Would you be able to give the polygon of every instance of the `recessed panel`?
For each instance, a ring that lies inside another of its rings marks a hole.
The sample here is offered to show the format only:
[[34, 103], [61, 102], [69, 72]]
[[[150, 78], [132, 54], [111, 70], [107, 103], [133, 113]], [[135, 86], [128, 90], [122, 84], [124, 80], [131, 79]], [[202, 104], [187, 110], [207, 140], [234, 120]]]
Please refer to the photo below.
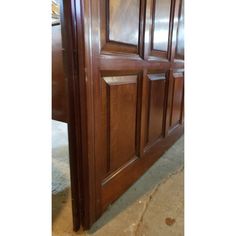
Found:
[[138, 43], [139, 31], [139, 20], [140, 4], [140, 0], [109, 0], [109, 40], [119, 42], [135, 45], [139, 44]]
[[149, 75], [149, 88], [150, 86], [149, 93], [149, 112], [148, 133], [148, 142], [152, 142], [156, 140], [162, 136], [163, 135], [164, 127], [164, 123], [163, 125], [164, 119], [164, 115], [165, 95], [165, 87], [166, 81], [165, 74], [159, 74], [157, 75]]
[[174, 126], [180, 122], [182, 109], [183, 90], [183, 77], [174, 77], [173, 97], [172, 113], [171, 122], [171, 126]]
[[115, 170], [119, 168], [135, 157], [136, 149], [136, 126], [137, 104], [137, 76], [124, 76], [108, 77], [104, 77], [104, 79], [107, 84], [107, 103], [107, 119], [108, 125], [107, 129], [108, 165], [108, 170], [111, 171]]
[[155, 2], [155, 6], [154, 23], [153, 21], [154, 26], [153, 31], [154, 29], [153, 36], [153, 49], [160, 51], [167, 51], [168, 47], [169, 24], [170, 20], [170, 14], [171, 4], [171, 0], [157, 0], [153, 2]]

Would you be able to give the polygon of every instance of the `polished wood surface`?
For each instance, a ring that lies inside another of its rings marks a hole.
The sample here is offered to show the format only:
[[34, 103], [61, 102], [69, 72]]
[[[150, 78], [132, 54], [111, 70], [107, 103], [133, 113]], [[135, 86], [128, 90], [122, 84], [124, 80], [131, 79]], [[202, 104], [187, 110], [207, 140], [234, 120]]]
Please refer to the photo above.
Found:
[[140, 0], [110, 0], [108, 1], [109, 7], [109, 40], [114, 41], [126, 43], [136, 45], [138, 44], [139, 22]]
[[67, 122], [68, 118], [67, 114], [68, 112], [67, 106], [68, 100], [67, 102], [66, 84], [64, 71], [63, 58], [62, 49], [61, 28], [61, 24], [57, 24], [52, 26], [52, 119], [60, 121]]
[[[108, 206], [114, 201], [162, 155], [183, 133], [183, 114], [184, 60], [176, 57], [177, 35], [180, 23], [179, 18], [181, 4], [180, 0], [163, 1], [147, 0], [134, 1], [90, 0], [71, 1], [66, 13], [71, 12], [71, 23], [65, 26], [67, 30], [72, 32], [71, 36], [64, 35], [72, 43], [67, 45], [65, 51], [71, 61], [68, 72], [68, 82], [70, 94], [70, 126], [69, 135], [71, 139], [71, 160], [73, 172], [72, 176], [73, 180], [74, 198], [78, 202], [74, 206], [73, 211], [74, 217], [80, 218], [84, 229], [88, 229], [101, 215]], [[78, 228], [79, 224], [74, 221], [74, 229]], [[154, 47], [154, 41], [158, 43]]]
[[152, 142], [157, 140], [164, 135], [164, 115], [165, 115], [164, 111], [165, 107], [166, 89], [166, 75], [164, 74], [150, 74], [152, 75], [148, 75], [149, 81], [150, 79], [149, 86], [149, 104], [148, 111], [149, 109], [148, 120], [148, 138], [147, 143]]
[[135, 156], [135, 144], [136, 122], [136, 116], [137, 110], [136, 106], [137, 98], [137, 80], [132, 83], [121, 84], [110, 86], [110, 90], [109, 92], [110, 96], [110, 100], [108, 102], [110, 106], [109, 109], [110, 114], [109, 115], [110, 123], [108, 124], [109, 128], [107, 130], [109, 137], [110, 135], [109, 149], [110, 157], [109, 155], [110, 163], [110, 171], [113, 171], [117, 169], [121, 166], [125, 164], [131, 159]]
[[173, 92], [172, 105], [172, 113], [170, 122], [170, 126], [172, 127], [179, 124], [181, 120], [182, 107], [183, 97], [183, 74], [179, 73], [180, 74], [175, 74], [174, 72], [173, 77], [173, 87], [172, 94]]
[[154, 1], [155, 7], [154, 20], [153, 45], [153, 49], [161, 51], [167, 51], [168, 49], [169, 26], [170, 20], [171, 0], [156, 0]]
[[176, 53], [176, 57], [179, 58], [183, 59], [184, 57], [184, 0], [182, 0], [181, 5], [179, 12], [179, 20], [177, 36], [177, 40]]

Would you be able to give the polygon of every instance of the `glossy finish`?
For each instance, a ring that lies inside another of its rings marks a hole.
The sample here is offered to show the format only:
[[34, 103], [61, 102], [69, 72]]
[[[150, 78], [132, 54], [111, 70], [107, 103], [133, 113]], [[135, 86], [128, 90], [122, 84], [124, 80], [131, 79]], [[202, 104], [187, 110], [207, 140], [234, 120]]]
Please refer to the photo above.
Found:
[[63, 62], [62, 46], [61, 31], [61, 25], [59, 24], [52, 26], [52, 119], [60, 121], [67, 122], [68, 118], [68, 110], [67, 106], [68, 100], [67, 102], [66, 84], [64, 71]]
[[168, 49], [169, 26], [170, 19], [171, 1], [172, 0], [155, 0], [155, 7], [154, 24], [153, 43], [153, 49], [161, 51], [167, 51]]
[[177, 36], [177, 40], [176, 55], [179, 58], [183, 58], [184, 56], [184, 0], [182, 0], [182, 2], [179, 15], [179, 23]]
[[[128, 77], [120, 77], [121, 81], [117, 81], [115, 82], [107, 80], [108, 84], [108, 89], [109, 98], [107, 99], [108, 105], [108, 109], [109, 113], [107, 114], [108, 118], [107, 129], [108, 133], [109, 141], [108, 151], [109, 171], [113, 171], [117, 169], [127, 162], [135, 156], [135, 145], [136, 123], [136, 119], [137, 109], [136, 105], [137, 101], [137, 76], [130, 76]], [[123, 78], [127, 79], [128, 81], [122, 81]]]
[[109, 40], [136, 45], [138, 44], [139, 26], [139, 18], [140, 4], [140, 0], [110, 0], [108, 1], [109, 5]]
[[[155, 20], [153, 6], [154, 0], [140, 0], [138, 45], [134, 45], [120, 41], [124, 34], [128, 34], [127, 28], [133, 28], [132, 21], [124, 21], [124, 27], [119, 26], [125, 10], [137, 6], [132, 1], [114, 1], [113, 4], [121, 4], [111, 15], [117, 14], [113, 21], [113, 26], [118, 28], [111, 41], [107, 36], [109, 21], [110, 8], [107, 1], [99, 0], [77, 0], [76, 7], [72, 5], [66, 10], [71, 11], [71, 23], [66, 25], [67, 33], [64, 37], [69, 41], [65, 51], [69, 62], [68, 81], [70, 96], [70, 108], [69, 135], [71, 139], [71, 166], [73, 183], [72, 187], [75, 204], [73, 208], [74, 218], [80, 219], [84, 228], [88, 229], [101, 215], [108, 206], [114, 201], [162, 155], [183, 133], [183, 106], [184, 62], [180, 60], [175, 60], [176, 42], [180, 1], [173, 0], [170, 9], [169, 30], [168, 37], [165, 41], [167, 52], [157, 51], [152, 48], [153, 28]], [[75, 220], [73, 229], [78, 229], [79, 223]], [[133, 10], [128, 11], [131, 16]], [[68, 35], [68, 31], [74, 34]]]
[[148, 75], [149, 81], [149, 106], [148, 111], [149, 109], [148, 130], [148, 138], [147, 143], [152, 142], [157, 140], [164, 135], [164, 128], [165, 102], [166, 94], [165, 96], [166, 90], [166, 75], [164, 74], [150, 74], [152, 75]]
[[170, 124], [171, 128], [172, 127], [180, 123], [181, 117], [183, 97], [183, 74], [180, 73], [176, 74], [173, 74], [173, 90], [172, 110], [172, 114]]

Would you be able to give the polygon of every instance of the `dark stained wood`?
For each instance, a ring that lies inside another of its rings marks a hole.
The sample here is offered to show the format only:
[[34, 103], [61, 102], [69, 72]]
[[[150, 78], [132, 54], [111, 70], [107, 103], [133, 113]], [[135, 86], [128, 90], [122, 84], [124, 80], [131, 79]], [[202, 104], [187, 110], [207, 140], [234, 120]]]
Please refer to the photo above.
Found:
[[183, 74], [179, 73], [179, 74], [177, 73], [173, 75], [174, 80], [173, 81], [173, 86], [172, 109], [172, 113], [171, 117], [170, 126], [172, 127], [180, 123], [182, 110], [183, 89]]
[[149, 105], [148, 110], [149, 110], [148, 131], [148, 142], [152, 142], [163, 136], [164, 132], [164, 115], [165, 115], [164, 111], [165, 107], [166, 89], [166, 75], [164, 74], [154, 74], [148, 76], [150, 81], [150, 86], [149, 84], [150, 89], [149, 92]]
[[68, 103], [67, 99], [65, 75], [64, 71], [63, 60], [62, 46], [61, 31], [61, 24], [57, 24], [52, 26], [52, 119], [58, 120], [60, 121], [67, 122], [68, 118], [68, 109], [67, 105]]
[[[82, 193], [81, 188], [82, 184], [81, 171], [79, 171], [81, 168], [81, 164], [77, 156], [82, 156], [81, 131], [79, 123], [80, 123], [80, 112], [78, 104], [78, 91], [75, 91], [77, 87], [75, 83], [74, 78], [77, 70], [75, 67], [74, 50], [74, 44], [75, 38], [73, 34], [74, 28], [73, 16], [74, 12], [74, 6], [72, 1], [64, 0], [60, 2], [60, 7], [61, 15], [60, 13], [61, 23], [62, 43], [65, 74], [66, 79], [67, 83], [68, 105], [68, 130], [70, 173], [71, 190], [72, 200], [73, 230], [78, 231], [81, 225], [82, 214], [83, 210], [81, 202], [81, 198]], [[78, 64], [75, 65], [78, 67]]]
[[[68, 81], [69, 101], [70, 106], [69, 133], [71, 141], [71, 165], [73, 182], [72, 187], [73, 198], [75, 202], [73, 209], [74, 218], [81, 220], [84, 229], [88, 229], [102, 214], [109, 204], [113, 202], [137, 180], [183, 133], [183, 114], [184, 104], [183, 99], [184, 71], [184, 60], [176, 60], [176, 45], [178, 25], [179, 14], [180, 0], [174, 0], [168, 1], [169, 14], [162, 12], [155, 14], [158, 10], [154, 5], [161, 1], [147, 0], [117, 0], [79, 0], [75, 2], [71, 0], [68, 10], [70, 23], [64, 25], [68, 34], [64, 34], [67, 44]], [[158, 33], [154, 36], [158, 38], [162, 30], [153, 23], [162, 20], [169, 22], [163, 26], [168, 31], [162, 44], [163, 48], [153, 47], [154, 28]], [[75, 229], [79, 228], [79, 223], [75, 219], [74, 224]], [[169, 19], [164, 19], [167, 14]]]
[[108, 170], [113, 171], [117, 169], [135, 156], [136, 130], [137, 101], [137, 76], [124, 76], [122, 77], [105, 77], [104, 79], [108, 85], [107, 93], [108, 91], [107, 102], [108, 109], [107, 118], [107, 136], [109, 140], [108, 143]]
[[[80, 226], [85, 224], [84, 223], [85, 218], [89, 218], [85, 214], [85, 208], [88, 206], [84, 200], [87, 193], [84, 189], [84, 175], [83, 171], [84, 164], [81, 158], [84, 154], [82, 139], [83, 135], [81, 126], [82, 116], [81, 114], [82, 110], [80, 104], [81, 103], [79, 87], [78, 85], [79, 81], [74, 78], [84, 77], [83, 70], [80, 69], [84, 67], [83, 55], [79, 61], [74, 57], [80, 49], [83, 53], [83, 41], [79, 41], [78, 45], [76, 41], [77, 37], [74, 32], [76, 25], [74, 19], [75, 9], [74, 0], [64, 0], [60, 2], [60, 7], [61, 15], [60, 13], [62, 32], [62, 42], [64, 65], [66, 81], [67, 82], [66, 86], [68, 94], [68, 127], [69, 149], [70, 173], [71, 190], [72, 200], [73, 227], [74, 231], [79, 230]], [[78, 22], [82, 23], [81, 14], [78, 14]], [[81, 35], [80, 30], [77, 35]], [[75, 41], [77, 46], [75, 48]]]

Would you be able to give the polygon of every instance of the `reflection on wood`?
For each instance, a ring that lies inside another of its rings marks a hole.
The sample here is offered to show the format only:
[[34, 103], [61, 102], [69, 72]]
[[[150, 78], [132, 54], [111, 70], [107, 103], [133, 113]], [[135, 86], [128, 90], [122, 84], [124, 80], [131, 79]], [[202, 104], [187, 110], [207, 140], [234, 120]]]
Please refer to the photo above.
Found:
[[170, 14], [171, 4], [171, 0], [156, 0], [155, 3], [155, 12], [154, 25], [153, 44], [153, 48], [156, 50], [163, 51], [167, 51], [168, 47], [168, 40], [169, 28]]
[[177, 57], [183, 57], [184, 55], [184, 0], [182, 0], [180, 16], [178, 26], [178, 30], [177, 43], [177, 47], [176, 51], [177, 53]]
[[113, 41], [121, 42], [136, 45], [138, 44], [139, 26], [139, 16], [140, 4], [140, 0], [110, 0], [109, 3], [109, 39]]

